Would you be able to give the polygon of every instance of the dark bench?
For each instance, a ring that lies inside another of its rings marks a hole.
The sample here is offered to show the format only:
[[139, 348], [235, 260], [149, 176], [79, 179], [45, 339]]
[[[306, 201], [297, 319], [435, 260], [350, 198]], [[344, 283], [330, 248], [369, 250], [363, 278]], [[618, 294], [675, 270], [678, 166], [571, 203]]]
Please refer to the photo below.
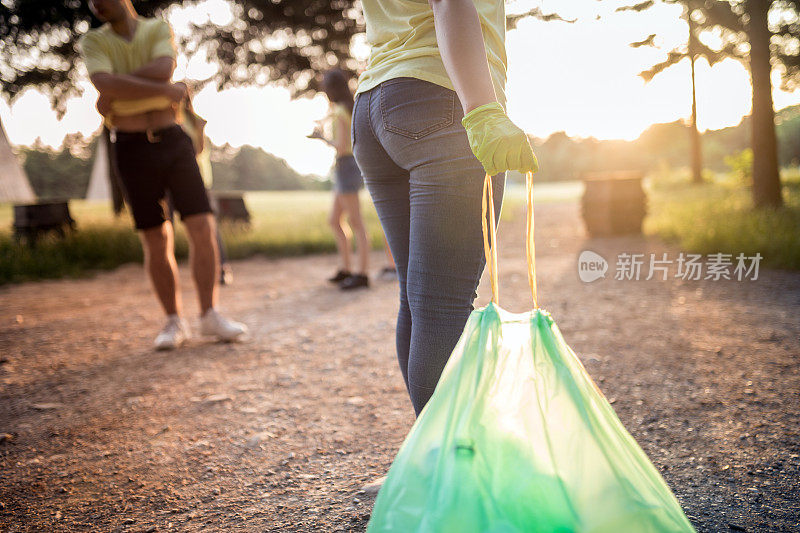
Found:
[[251, 216], [246, 206], [242, 193], [234, 193], [228, 192], [222, 193], [216, 192], [212, 192], [214, 202], [216, 205], [216, 218], [221, 221], [238, 222], [250, 225], [251, 220]]
[[14, 221], [13, 225], [15, 237], [18, 242], [25, 240], [31, 245], [35, 245], [38, 239], [48, 233], [53, 232], [62, 238], [66, 236], [66, 232], [74, 230], [76, 226], [74, 219], [70, 216], [68, 201], [48, 201], [31, 204], [24, 204], [14, 205]]

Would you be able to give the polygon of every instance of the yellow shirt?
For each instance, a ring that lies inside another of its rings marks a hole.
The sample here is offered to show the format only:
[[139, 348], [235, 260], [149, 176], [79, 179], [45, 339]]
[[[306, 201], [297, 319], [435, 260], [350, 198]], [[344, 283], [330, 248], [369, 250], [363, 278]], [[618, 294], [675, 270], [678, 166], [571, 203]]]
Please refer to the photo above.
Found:
[[[331, 125], [331, 139], [334, 144], [338, 145], [342, 139], [346, 139], [346, 143], [349, 148], [344, 153], [338, 154], [339, 156], [352, 155], [352, 146], [350, 132], [352, 116], [350, 112], [343, 104], [334, 104], [330, 115]], [[346, 129], [341, 127], [341, 119], [343, 119], [347, 126]]]
[[[114, 32], [109, 24], [89, 31], [80, 39], [79, 47], [88, 71], [90, 75], [101, 72], [107, 72], [115, 74], [127, 74], [133, 72], [160, 57], [176, 58], [176, 50], [170, 25], [162, 19], [139, 17], [132, 41], [128, 41]], [[173, 102], [165, 96], [132, 100], [115, 100], [112, 105], [112, 113], [120, 116], [137, 114], [149, 111], [168, 108]]]
[[[365, 19], [367, 40], [372, 47], [367, 68], [359, 77], [357, 93], [366, 91], [389, 79], [400, 77], [411, 77], [434, 83], [453, 90], [453, 85], [446, 71], [439, 52], [435, 31], [433, 12], [427, 0], [362, 0]], [[507, 58], [505, 48], [505, 17], [504, 0], [473, 0], [478, 13], [494, 89], [499, 102], [505, 107], [505, 90], [507, 66]]]

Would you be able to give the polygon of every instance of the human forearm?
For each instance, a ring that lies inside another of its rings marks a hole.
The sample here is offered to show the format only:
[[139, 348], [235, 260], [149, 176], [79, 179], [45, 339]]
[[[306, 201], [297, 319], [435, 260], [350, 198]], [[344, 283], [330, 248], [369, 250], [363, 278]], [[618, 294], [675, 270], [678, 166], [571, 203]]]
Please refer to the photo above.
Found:
[[429, 0], [433, 13], [438, 46], [445, 68], [466, 113], [481, 105], [496, 101], [496, 96], [490, 72], [478, 15], [472, 0]]
[[127, 74], [99, 73], [91, 76], [91, 81], [103, 97], [113, 100], [120, 99], [137, 99], [158, 96], [166, 96], [176, 101], [182, 98], [183, 90], [174, 84], [154, 81]]
[[488, 174], [493, 175], [509, 170], [518, 170], [522, 172], [537, 172], [538, 163], [525, 133], [510, 120], [501, 104], [497, 100], [491, 76], [478, 14], [472, 0], [429, 0], [433, 12], [437, 43], [445, 68], [463, 107], [465, 116], [462, 120], [471, 149]]
[[163, 56], [156, 59], [148, 63], [142, 67], [130, 73], [133, 76], [146, 79], [153, 81], [165, 83], [171, 81], [175, 66], [175, 61], [170, 57]]

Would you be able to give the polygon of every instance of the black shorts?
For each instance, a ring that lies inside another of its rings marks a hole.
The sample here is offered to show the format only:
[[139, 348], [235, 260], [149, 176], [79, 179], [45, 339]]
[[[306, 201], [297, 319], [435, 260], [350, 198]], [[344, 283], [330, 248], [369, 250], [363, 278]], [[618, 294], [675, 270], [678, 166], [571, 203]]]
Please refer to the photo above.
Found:
[[113, 145], [115, 165], [134, 219], [136, 229], [142, 230], [159, 226], [171, 218], [169, 200], [183, 219], [192, 215], [212, 212], [209, 200], [197, 162], [192, 140], [179, 125], [155, 131], [150, 137], [144, 132], [116, 132]]

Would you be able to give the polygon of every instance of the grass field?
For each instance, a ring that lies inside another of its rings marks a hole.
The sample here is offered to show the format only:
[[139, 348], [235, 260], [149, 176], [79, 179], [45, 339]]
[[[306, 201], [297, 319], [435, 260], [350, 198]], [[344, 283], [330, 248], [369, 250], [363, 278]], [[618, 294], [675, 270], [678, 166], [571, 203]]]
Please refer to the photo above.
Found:
[[721, 253], [753, 255], [761, 253], [761, 265], [777, 268], [800, 269], [800, 170], [782, 172], [784, 206], [777, 209], [754, 209], [749, 189], [729, 174], [716, 174], [706, 183], [698, 186], [690, 185], [688, 174], [680, 173], [650, 177], [650, 210], [645, 223], [645, 233], [658, 235], [668, 241], [677, 243], [684, 250], [700, 254]]
[[[92, 202], [73, 200], [70, 204], [71, 213], [77, 224], [77, 231], [62, 240], [54, 236], [43, 238], [36, 247], [23, 246], [16, 243], [12, 233], [12, 205], [0, 203], [0, 284], [39, 279], [86, 275], [95, 269], [110, 269], [125, 263], [142, 262], [142, 250], [127, 213], [114, 217], [107, 202]], [[238, 225], [222, 224], [222, 232], [228, 255], [233, 260], [259, 254], [270, 257], [276, 257], [335, 251], [335, 241], [326, 221], [333, 197], [327, 191], [291, 191], [287, 192], [254, 192], [245, 194], [245, 200], [252, 217], [252, 225], [248, 228]], [[363, 211], [373, 247], [380, 248], [384, 243], [377, 216], [367, 194], [361, 194]], [[553, 187], [543, 189], [542, 201], [554, 201], [576, 193], [575, 185], [558, 184]], [[512, 216], [516, 208], [522, 205], [524, 190], [518, 187], [510, 187], [503, 211], [503, 217]], [[188, 256], [188, 245], [182, 226], [178, 223], [176, 235], [176, 255], [182, 259]]]
[[[108, 202], [91, 202], [74, 200], [70, 202], [71, 213], [77, 224], [77, 231], [62, 239], [52, 236], [40, 241], [36, 247], [20, 246], [14, 240], [12, 234], [12, 209], [10, 205], [0, 205], [0, 284], [35, 279], [82, 275], [94, 269], [110, 269], [125, 263], [142, 261], [142, 250], [128, 213], [114, 218]], [[294, 191], [284, 192], [249, 193], [245, 198], [253, 219], [249, 229], [239, 225], [222, 224], [221, 228], [229, 257], [242, 258], [258, 253], [274, 257], [335, 250], [333, 238], [326, 221], [330, 203], [330, 193], [322, 191]], [[383, 245], [376, 214], [364, 195], [364, 215], [374, 246]], [[188, 256], [188, 244], [181, 224], [176, 224], [176, 254], [180, 259]]]
[[[684, 250], [702, 254], [718, 252], [751, 255], [761, 252], [763, 265], [800, 270], [800, 172], [784, 174], [786, 207], [776, 210], [752, 210], [748, 190], [727, 175], [716, 175], [711, 182], [698, 186], [689, 185], [687, 176], [681, 173], [651, 176], [648, 181], [649, 213], [645, 223], [645, 232], [676, 243]], [[0, 204], [0, 284], [68, 276], [82, 276], [98, 269], [111, 269], [126, 263], [142, 261], [142, 250], [127, 213], [115, 219], [107, 202], [72, 200], [69, 206], [79, 229], [64, 240], [49, 236], [33, 248], [16, 244], [12, 234], [12, 209], [10, 204]], [[252, 215], [251, 228], [224, 224], [222, 230], [229, 258], [238, 259], [258, 254], [275, 257], [335, 251], [335, 244], [327, 222], [332, 193], [324, 191], [248, 192], [244, 198]], [[577, 200], [583, 191], [581, 182], [539, 183], [534, 189], [537, 203]], [[505, 195], [502, 216], [507, 220], [520, 213], [524, 202], [524, 187], [510, 180]], [[378, 248], [383, 244], [379, 221], [367, 194], [362, 194], [363, 211], [373, 247]], [[188, 245], [180, 223], [176, 239], [176, 253], [181, 260], [188, 255]]]

